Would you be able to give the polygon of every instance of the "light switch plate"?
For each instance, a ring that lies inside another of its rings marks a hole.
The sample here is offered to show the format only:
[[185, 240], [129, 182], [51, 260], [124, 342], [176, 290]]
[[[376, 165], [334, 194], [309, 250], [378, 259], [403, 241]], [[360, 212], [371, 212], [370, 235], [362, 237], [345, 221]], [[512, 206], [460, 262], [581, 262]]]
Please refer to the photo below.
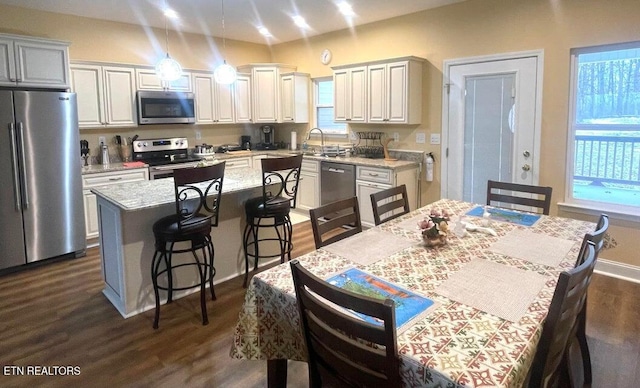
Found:
[[426, 136], [424, 132], [417, 132], [416, 135], [416, 143], [420, 144], [424, 144], [426, 141]]
[[439, 133], [432, 133], [430, 136], [430, 144], [433, 145], [437, 145], [441, 144], [441, 138]]

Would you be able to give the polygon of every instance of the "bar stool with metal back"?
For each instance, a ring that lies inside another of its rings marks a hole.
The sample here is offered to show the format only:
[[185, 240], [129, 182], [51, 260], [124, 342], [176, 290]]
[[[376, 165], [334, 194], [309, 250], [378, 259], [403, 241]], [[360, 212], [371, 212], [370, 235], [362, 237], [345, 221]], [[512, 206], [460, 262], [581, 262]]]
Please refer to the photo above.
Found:
[[[153, 226], [153, 231], [155, 239], [155, 251], [152, 262], [151, 274], [155, 295], [156, 307], [153, 328], [158, 329], [160, 306], [159, 290], [166, 290], [168, 294], [167, 304], [173, 301], [173, 291], [177, 291], [200, 287], [201, 306], [203, 325], [209, 324], [206, 308], [205, 290], [207, 282], [209, 283], [212, 299], [216, 299], [213, 282], [215, 274], [214, 261], [214, 248], [211, 237], [211, 228], [218, 225], [218, 219], [225, 166], [224, 162], [207, 167], [179, 169], [174, 171], [174, 183], [176, 212], [155, 222]], [[198, 269], [199, 283], [178, 287], [174, 286], [174, 272], [177, 268], [194, 266]], [[191, 252], [194, 258], [194, 262], [184, 262], [174, 265], [172, 261], [172, 254]], [[158, 281], [162, 274], [166, 274], [167, 286], [160, 285]], [[190, 243], [190, 247], [175, 249], [175, 243]], [[202, 250], [202, 261], [197, 254], [198, 250]], [[161, 268], [162, 263], [166, 264]]]
[[[254, 270], [257, 270], [259, 258], [269, 258], [280, 257], [283, 264], [286, 256], [291, 260], [292, 242], [292, 225], [290, 217], [290, 210], [295, 207], [302, 159], [302, 155], [281, 158], [266, 158], [261, 160], [263, 181], [262, 186], [262, 196], [249, 199], [245, 204], [245, 210], [247, 223], [243, 235], [243, 246], [245, 257], [245, 272], [243, 287], [247, 286], [249, 268], [249, 257], [254, 257]], [[266, 243], [270, 241], [279, 243], [279, 253], [260, 254], [260, 243]], [[270, 228], [275, 231], [276, 236], [259, 237], [259, 229]]]

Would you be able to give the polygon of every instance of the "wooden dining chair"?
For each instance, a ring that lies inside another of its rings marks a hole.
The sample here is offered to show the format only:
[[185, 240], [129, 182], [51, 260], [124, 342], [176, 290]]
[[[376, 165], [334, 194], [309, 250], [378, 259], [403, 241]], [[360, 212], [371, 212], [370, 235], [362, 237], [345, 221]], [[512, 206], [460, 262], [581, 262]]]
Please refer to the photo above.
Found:
[[[568, 347], [566, 355], [569, 369], [569, 377], [575, 386], [591, 385], [592, 381], [592, 374], [590, 354], [586, 334], [586, 322], [587, 298], [578, 316], [575, 329], [575, 335]], [[595, 248], [595, 254], [596, 260], [604, 244], [604, 238], [609, 226], [608, 215], [602, 214], [599, 219], [594, 232], [585, 234], [578, 258], [575, 265], [576, 267], [580, 265], [585, 257], [584, 252], [589, 247], [589, 243], [593, 244]]]
[[562, 272], [559, 277], [547, 317], [544, 323], [540, 339], [529, 375], [528, 387], [552, 387], [558, 381], [567, 361], [564, 356], [570, 339], [574, 333], [577, 318], [585, 302], [588, 288], [596, 261], [595, 245], [589, 242], [585, 250], [581, 252], [582, 258], [580, 265], [570, 270]]
[[376, 226], [388, 221], [394, 219], [410, 212], [406, 186], [405, 184], [394, 187], [371, 194], [370, 196], [372, 204], [374, 218], [374, 222]]
[[[394, 301], [390, 299], [383, 300], [357, 294], [334, 286], [313, 275], [294, 259], [291, 266], [300, 318], [301, 327], [306, 345], [309, 370], [309, 383], [310, 387], [401, 387], [397, 344]], [[355, 317], [347, 312], [337, 309], [334, 305], [375, 318], [379, 323], [373, 324]]]
[[362, 232], [362, 227], [357, 196], [323, 205], [314, 209], [310, 209], [310, 216], [316, 249], [330, 244], [356, 234]]
[[[552, 188], [547, 186], [537, 186], [511, 183], [488, 180], [487, 191], [487, 199], [486, 204], [491, 205], [495, 202], [502, 204], [508, 203], [509, 204], [525, 206], [536, 208], [540, 212], [545, 215], [549, 214], [551, 202]], [[542, 198], [532, 198], [531, 195], [535, 195], [542, 196]], [[502, 191], [511, 191], [510, 195]]]

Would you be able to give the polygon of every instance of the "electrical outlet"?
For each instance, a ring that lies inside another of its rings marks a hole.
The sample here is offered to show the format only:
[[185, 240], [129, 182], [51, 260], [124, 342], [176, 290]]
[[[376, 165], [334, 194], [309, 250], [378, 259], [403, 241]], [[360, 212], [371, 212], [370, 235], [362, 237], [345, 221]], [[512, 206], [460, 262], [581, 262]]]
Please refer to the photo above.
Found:
[[201, 140], [201, 132], [200, 130], [196, 130], [195, 133], [195, 139], [197, 140]]
[[424, 144], [426, 141], [426, 136], [424, 132], [417, 132], [416, 135], [416, 143], [420, 144]]
[[393, 135], [393, 141], [395, 142], [399, 142], [400, 138], [399, 139], [399, 134], [398, 132], [394, 132]]
[[98, 141], [99, 139], [99, 145], [103, 145], [107, 143], [106, 142], [105, 136], [99, 136]]

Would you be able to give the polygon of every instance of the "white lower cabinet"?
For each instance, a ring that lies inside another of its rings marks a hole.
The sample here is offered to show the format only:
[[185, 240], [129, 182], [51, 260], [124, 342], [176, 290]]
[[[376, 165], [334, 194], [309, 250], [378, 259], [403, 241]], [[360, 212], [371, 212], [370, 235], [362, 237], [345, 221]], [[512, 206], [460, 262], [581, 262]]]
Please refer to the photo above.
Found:
[[396, 170], [385, 168], [362, 166], [358, 166], [356, 170], [356, 194], [358, 198], [361, 220], [363, 226], [371, 227], [375, 226], [374, 221], [373, 210], [370, 195], [386, 189], [404, 184], [406, 185], [410, 209], [416, 210], [418, 202], [418, 171], [417, 167], [413, 167], [401, 170]]
[[148, 168], [140, 168], [138, 169], [124, 170], [90, 174], [83, 175], [83, 193], [86, 234], [86, 238], [90, 239], [98, 237], [99, 231], [99, 223], [96, 196], [90, 190], [94, 187], [122, 183], [149, 180]]
[[297, 200], [296, 209], [307, 210], [315, 208], [320, 205], [320, 179], [319, 175], [320, 167], [319, 168], [320, 162], [312, 160], [305, 160], [303, 159], [301, 167], [300, 178], [297, 196]]

